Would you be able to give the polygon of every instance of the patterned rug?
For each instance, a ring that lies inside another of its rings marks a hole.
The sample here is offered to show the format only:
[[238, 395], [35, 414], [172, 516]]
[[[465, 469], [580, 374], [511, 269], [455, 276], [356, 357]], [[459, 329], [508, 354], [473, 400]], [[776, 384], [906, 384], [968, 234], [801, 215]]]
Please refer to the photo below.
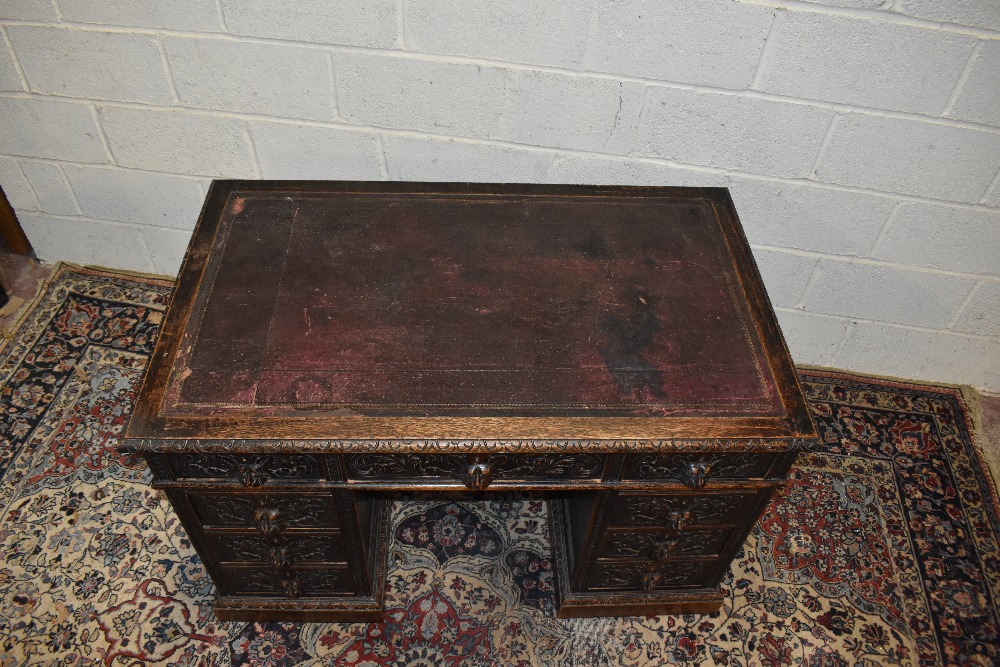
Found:
[[996, 493], [971, 441], [965, 408], [958, 391], [810, 371], [801, 375], [825, 444], [824, 452], [801, 456], [784, 493], [773, 501], [725, 579], [726, 602], [720, 614], [611, 619], [555, 620], [545, 502], [501, 496], [488, 502], [426, 501], [395, 504], [392, 520], [393, 554], [385, 624], [220, 623], [210, 610], [213, 587], [164, 496], [150, 489], [146, 465], [114, 452], [170, 294], [170, 283], [63, 267], [0, 355], [0, 436], [0, 554], [0, 665], [216, 665], [483, 666], [518, 665], [757, 665], [764, 666], [987, 665], [1000, 663], [1000, 525]]

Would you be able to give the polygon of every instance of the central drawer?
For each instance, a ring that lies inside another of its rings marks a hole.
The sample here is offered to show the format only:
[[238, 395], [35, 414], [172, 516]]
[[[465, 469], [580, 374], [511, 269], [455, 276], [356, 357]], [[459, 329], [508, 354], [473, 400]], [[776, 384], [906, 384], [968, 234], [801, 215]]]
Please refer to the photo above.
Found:
[[347, 480], [355, 482], [400, 482], [461, 484], [473, 490], [482, 490], [493, 484], [500, 483], [534, 482], [538, 483], [599, 482], [604, 476], [608, 457], [603, 455], [582, 454], [475, 454], [463, 455], [441, 454], [358, 454], [345, 456]]
[[338, 506], [333, 496], [328, 493], [264, 494], [192, 493], [188, 497], [203, 528], [252, 528], [265, 535], [269, 535], [288, 529], [335, 529], [339, 527]]

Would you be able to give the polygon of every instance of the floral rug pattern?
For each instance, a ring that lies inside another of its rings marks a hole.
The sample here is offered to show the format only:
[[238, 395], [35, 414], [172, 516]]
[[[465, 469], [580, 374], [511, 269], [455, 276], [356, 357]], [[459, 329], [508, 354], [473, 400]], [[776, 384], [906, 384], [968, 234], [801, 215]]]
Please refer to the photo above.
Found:
[[145, 463], [115, 451], [170, 295], [171, 283], [63, 267], [0, 355], [0, 645], [0, 665], [334, 666], [668, 665], [845, 667], [887, 665], [991, 665], [1000, 663], [1000, 525], [996, 493], [971, 440], [964, 406], [958, 391], [813, 371], [800, 374], [825, 446], [799, 458], [786, 489], [774, 499], [726, 577], [724, 609], [713, 615], [556, 620], [545, 502], [535, 498], [501, 497], [475, 503], [446, 498], [394, 503], [391, 528], [393, 544], [384, 624], [221, 623], [211, 613], [212, 585], [164, 496], [150, 488]]

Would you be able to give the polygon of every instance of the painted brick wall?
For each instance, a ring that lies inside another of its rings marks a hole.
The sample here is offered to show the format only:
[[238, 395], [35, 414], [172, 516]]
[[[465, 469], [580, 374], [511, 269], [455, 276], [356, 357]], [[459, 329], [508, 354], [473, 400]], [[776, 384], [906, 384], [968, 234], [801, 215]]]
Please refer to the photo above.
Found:
[[0, 3], [0, 179], [40, 257], [174, 275], [212, 177], [465, 180], [727, 186], [731, 189], [796, 361], [1000, 389], [1000, 3], [993, 0], [378, 0], [5, 0]]

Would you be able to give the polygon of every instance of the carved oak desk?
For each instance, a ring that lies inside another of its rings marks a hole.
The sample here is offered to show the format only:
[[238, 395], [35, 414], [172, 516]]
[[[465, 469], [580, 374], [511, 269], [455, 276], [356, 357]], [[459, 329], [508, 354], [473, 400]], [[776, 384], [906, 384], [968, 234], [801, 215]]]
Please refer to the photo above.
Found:
[[144, 454], [158, 488], [164, 488], [219, 591], [215, 609], [220, 619], [380, 620], [387, 564], [389, 501], [408, 492], [537, 492], [549, 500], [560, 616], [591, 616], [714, 611], [721, 605], [719, 581], [799, 449], [816, 437], [793, 368], [727, 191], [713, 189], [384, 183], [220, 181], [213, 184], [186, 258], [122, 448]]

